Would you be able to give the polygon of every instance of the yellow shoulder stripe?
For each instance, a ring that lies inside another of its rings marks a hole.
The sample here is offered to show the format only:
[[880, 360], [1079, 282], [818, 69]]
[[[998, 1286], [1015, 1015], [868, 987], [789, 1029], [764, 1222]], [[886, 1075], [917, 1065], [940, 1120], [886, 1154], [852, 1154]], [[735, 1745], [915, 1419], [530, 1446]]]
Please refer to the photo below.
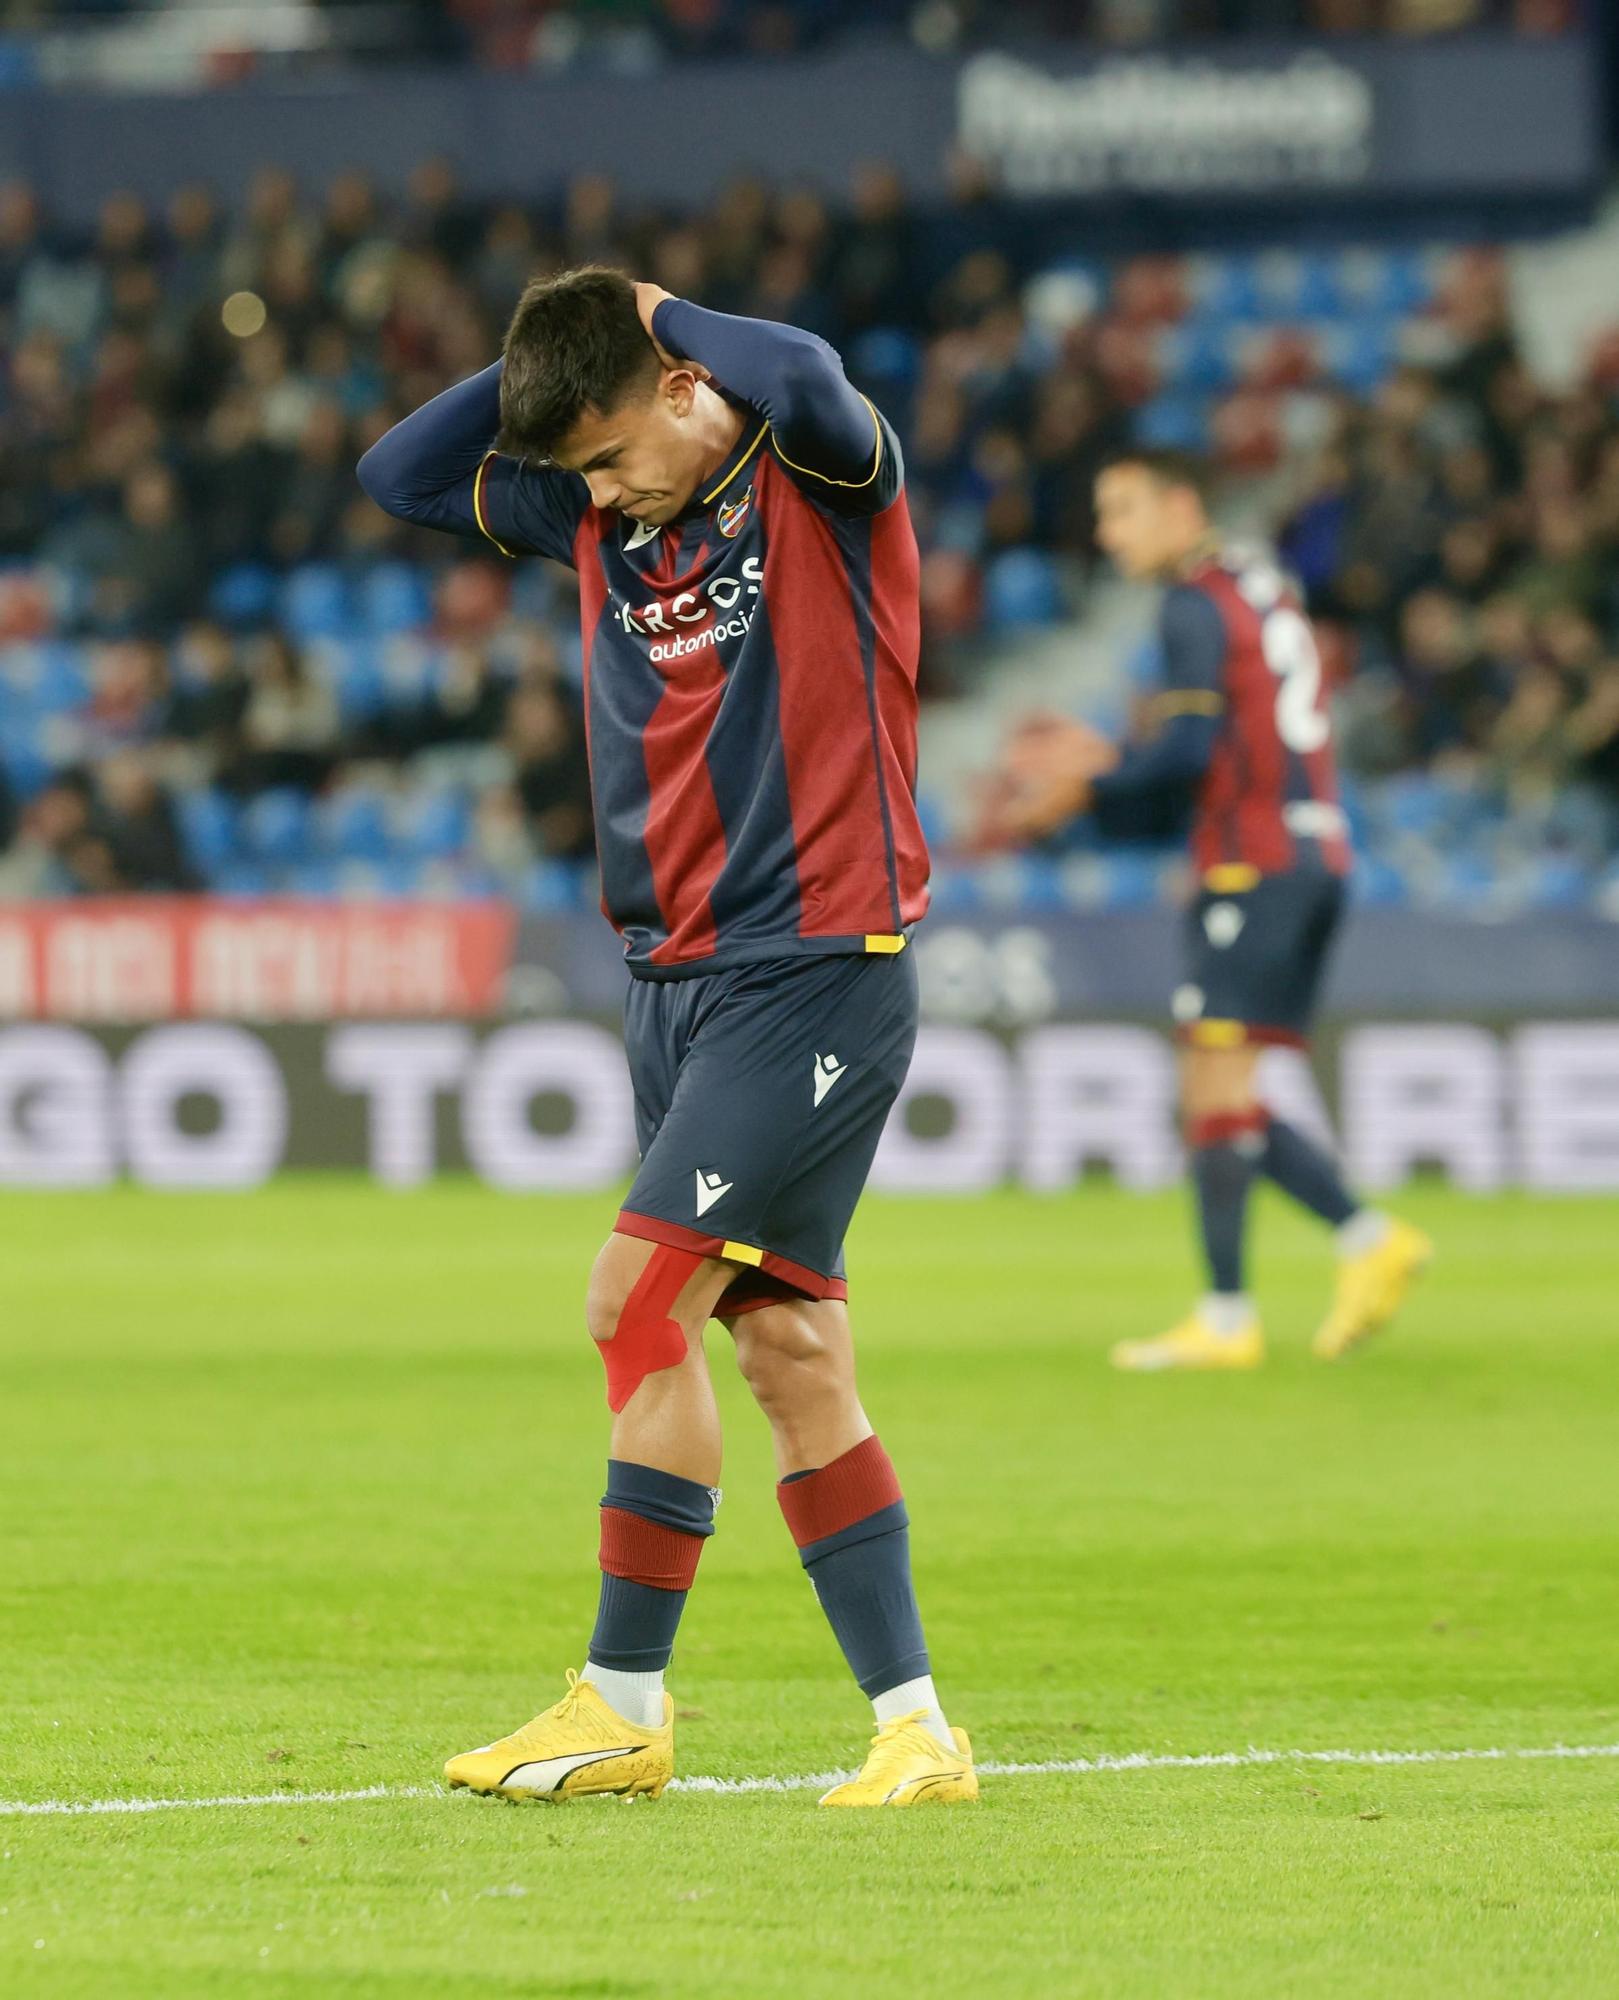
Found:
[[737, 475], [752, 458], [769, 430], [769, 426], [766, 422], [756, 434], [743, 455], [723, 480], [704, 496], [701, 503], [706, 506], [712, 502]]
[[479, 529], [494, 545], [502, 555], [513, 558], [514, 552], [507, 548], [493, 533], [489, 526], [484, 503], [484, 487], [488, 467], [498, 454], [492, 449], [481, 462], [475, 477], [473, 491], [473, 503], [475, 516]]
[[1223, 695], [1211, 690], [1169, 690], [1153, 698], [1152, 706], [1157, 713], [1166, 715], [1189, 713], [1213, 715], [1221, 713], [1225, 705]]
[[834, 479], [827, 475], [799, 465], [789, 458], [773, 434], [772, 443], [777, 456], [792, 470], [839, 488], [858, 490], [869, 486], [875, 479], [883, 461], [884, 437], [881, 422], [871, 400], [863, 395], [861, 399], [872, 416], [876, 438], [874, 461], [870, 473], [863, 479], [856, 481]]

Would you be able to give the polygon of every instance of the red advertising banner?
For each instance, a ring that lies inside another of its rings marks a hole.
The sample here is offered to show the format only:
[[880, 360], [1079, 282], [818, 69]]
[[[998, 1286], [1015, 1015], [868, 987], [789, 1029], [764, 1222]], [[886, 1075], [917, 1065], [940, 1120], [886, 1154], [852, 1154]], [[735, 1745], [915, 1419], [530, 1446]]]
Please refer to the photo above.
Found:
[[0, 910], [0, 1019], [133, 1022], [202, 1017], [274, 1022], [355, 1017], [481, 1017], [500, 1011], [516, 938], [516, 914], [505, 904], [256, 902], [144, 897], [14, 906]]

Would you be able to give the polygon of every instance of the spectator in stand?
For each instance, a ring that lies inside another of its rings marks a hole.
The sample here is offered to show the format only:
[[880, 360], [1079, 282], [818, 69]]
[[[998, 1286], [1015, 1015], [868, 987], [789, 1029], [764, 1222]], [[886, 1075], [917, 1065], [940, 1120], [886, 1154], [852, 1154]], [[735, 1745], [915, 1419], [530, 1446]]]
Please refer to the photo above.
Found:
[[98, 809], [93, 826], [105, 841], [120, 886], [136, 891], [187, 892], [203, 886], [187, 859], [173, 800], [158, 779], [149, 752], [128, 749], [105, 759], [98, 772]]
[[169, 770], [178, 783], [210, 785], [239, 757], [250, 690], [237, 661], [235, 644], [229, 632], [218, 623], [202, 619], [185, 628], [176, 647], [178, 671], [156, 725], [156, 736], [164, 746]]
[[507, 713], [504, 743], [512, 764], [512, 788], [523, 809], [539, 852], [560, 859], [582, 859], [594, 854], [588, 767], [585, 750], [583, 719], [557, 683], [530, 676], [515, 690]]
[[67, 858], [71, 845], [90, 830], [94, 791], [88, 772], [77, 768], [59, 771], [30, 801], [20, 815], [16, 838], [0, 859], [0, 900], [31, 900], [73, 893], [74, 881]]
[[250, 691], [241, 726], [241, 753], [222, 777], [228, 788], [244, 795], [285, 787], [312, 792], [324, 786], [336, 763], [340, 737], [340, 714], [331, 688], [310, 673], [304, 652], [279, 631], [261, 634], [249, 643], [248, 664]]

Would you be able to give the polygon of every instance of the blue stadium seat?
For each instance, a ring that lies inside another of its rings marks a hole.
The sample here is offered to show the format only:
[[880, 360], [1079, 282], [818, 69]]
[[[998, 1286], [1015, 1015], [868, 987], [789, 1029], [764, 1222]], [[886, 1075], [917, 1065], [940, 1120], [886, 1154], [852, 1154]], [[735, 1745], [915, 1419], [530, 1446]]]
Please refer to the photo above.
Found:
[[378, 713], [387, 704], [387, 687], [371, 645], [364, 641], [335, 642], [331, 652], [332, 676], [341, 716], [346, 725], [365, 720]]
[[365, 629], [379, 638], [429, 625], [433, 611], [431, 587], [420, 569], [406, 562], [389, 562], [378, 567], [365, 578], [359, 589], [360, 617]]
[[1135, 416], [1135, 436], [1142, 445], [1163, 448], [1199, 450], [1206, 446], [1208, 439], [1207, 405], [1199, 398], [1183, 394], [1161, 394], [1142, 406]]
[[1430, 900], [1463, 909], [1482, 910], [1501, 904], [1506, 886], [1500, 870], [1489, 857], [1475, 850], [1464, 850], [1446, 856], [1435, 881], [1426, 885]]
[[1198, 308], [1201, 315], [1217, 319], [1254, 319], [1262, 316], [1263, 304], [1258, 268], [1254, 259], [1246, 256], [1216, 256], [1208, 262], [1198, 286]]
[[12, 788], [23, 797], [30, 797], [48, 782], [53, 772], [56, 760], [51, 753], [47, 739], [45, 719], [30, 713], [9, 723], [0, 739], [0, 756]]
[[1377, 388], [1393, 369], [1399, 353], [1399, 324], [1386, 318], [1362, 317], [1329, 325], [1321, 330], [1320, 346], [1326, 370], [1331, 377], [1348, 388], [1364, 393]]
[[320, 900], [334, 900], [340, 893], [340, 869], [337, 863], [329, 859], [302, 860], [283, 871], [281, 885], [288, 894]]
[[300, 641], [348, 636], [353, 628], [353, 613], [344, 576], [334, 564], [309, 563], [298, 566], [284, 581], [279, 592], [278, 611], [289, 634]]
[[945, 847], [950, 837], [950, 818], [946, 808], [936, 793], [924, 788], [918, 792], [916, 800], [918, 817], [924, 838], [932, 851]]
[[1060, 622], [1065, 610], [1060, 581], [1050, 556], [1033, 548], [1014, 548], [995, 556], [986, 567], [983, 597], [984, 623], [997, 631], [1044, 626]]
[[1308, 252], [1301, 255], [1294, 308], [1301, 317], [1327, 319], [1337, 318], [1344, 310], [1345, 302], [1341, 279], [1341, 260], [1330, 252]]
[[177, 806], [182, 835], [188, 856], [202, 872], [212, 878], [234, 858], [236, 846], [236, 808], [226, 795], [211, 789], [193, 789], [178, 793]]
[[1441, 831], [1449, 815], [1449, 802], [1444, 791], [1426, 771], [1411, 771], [1391, 778], [1381, 787], [1379, 816], [1391, 833], [1431, 836]]
[[318, 804], [313, 815], [314, 841], [323, 855], [342, 862], [380, 862], [394, 851], [386, 799], [375, 791], [353, 787], [338, 791]]
[[423, 700], [437, 683], [445, 670], [447, 655], [443, 645], [413, 634], [398, 634], [378, 645], [374, 657], [381, 681], [384, 701], [387, 706], [412, 705]]
[[259, 863], [289, 865], [304, 858], [308, 850], [311, 814], [308, 798], [301, 792], [287, 787], [260, 793], [243, 810], [240, 822], [240, 841], [245, 855]]
[[401, 851], [424, 860], [456, 855], [465, 845], [471, 828], [471, 811], [466, 795], [456, 790], [440, 790], [414, 794], [406, 800], [393, 822], [396, 841]]
[[234, 629], [244, 629], [264, 624], [270, 617], [275, 603], [276, 577], [266, 565], [243, 562], [225, 570], [214, 583], [209, 594], [209, 608], [213, 616]]
[[1225, 324], [1196, 321], [1164, 328], [1157, 341], [1157, 359], [1161, 376], [1168, 389], [1207, 392], [1224, 388], [1233, 380], [1235, 371], [1230, 331]]
[[223, 865], [212, 877], [212, 887], [216, 893], [225, 896], [255, 899], [271, 893], [273, 888], [271, 872], [260, 863], [237, 859]]
[[957, 918], [977, 912], [982, 906], [977, 869], [949, 863], [935, 865], [930, 881], [930, 912], [934, 917]]
[[1530, 892], [1537, 907], [1565, 910], [1584, 907], [1589, 903], [1595, 886], [1592, 871], [1580, 857], [1566, 853], [1553, 853], [1541, 857], [1534, 866], [1530, 881]]
[[50, 715], [69, 713], [89, 702], [92, 690], [85, 652], [77, 646], [63, 642], [42, 644], [38, 649], [38, 668], [34, 684], [34, 701], [40, 712]]
[[1126, 848], [1102, 857], [1101, 864], [1104, 907], [1112, 909], [1131, 909], [1151, 907], [1160, 900], [1160, 879], [1162, 871], [1162, 857], [1153, 851]]
[[537, 914], [556, 914], [584, 909], [594, 901], [594, 873], [587, 865], [554, 860], [538, 860], [525, 873], [518, 898], [524, 908]]
[[1375, 854], [1360, 854], [1357, 858], [1350, 885], [1353, 902], [1370, 907], [1398, 907], [1410, 901], [1408, 886], [1400, 870], [1385, 858]]
[[921, 366], [921, 346], [914, 334], [901, 329], [883, 327], [873, 329], [855, 339], [849, 350], [850, 373], [870, 383], [909, 389], [917, 382]]

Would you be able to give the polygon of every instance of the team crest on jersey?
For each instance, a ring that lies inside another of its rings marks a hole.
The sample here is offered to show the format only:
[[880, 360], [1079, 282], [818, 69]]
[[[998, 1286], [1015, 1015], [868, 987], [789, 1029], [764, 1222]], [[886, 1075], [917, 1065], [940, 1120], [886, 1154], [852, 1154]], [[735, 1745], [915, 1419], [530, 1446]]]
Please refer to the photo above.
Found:
[[736, 501], [720, 505], [716, 519], [719, 532], [725, 539], [734, 539], [742, 528], [751, 510], [753, 489], [751, 484]]

